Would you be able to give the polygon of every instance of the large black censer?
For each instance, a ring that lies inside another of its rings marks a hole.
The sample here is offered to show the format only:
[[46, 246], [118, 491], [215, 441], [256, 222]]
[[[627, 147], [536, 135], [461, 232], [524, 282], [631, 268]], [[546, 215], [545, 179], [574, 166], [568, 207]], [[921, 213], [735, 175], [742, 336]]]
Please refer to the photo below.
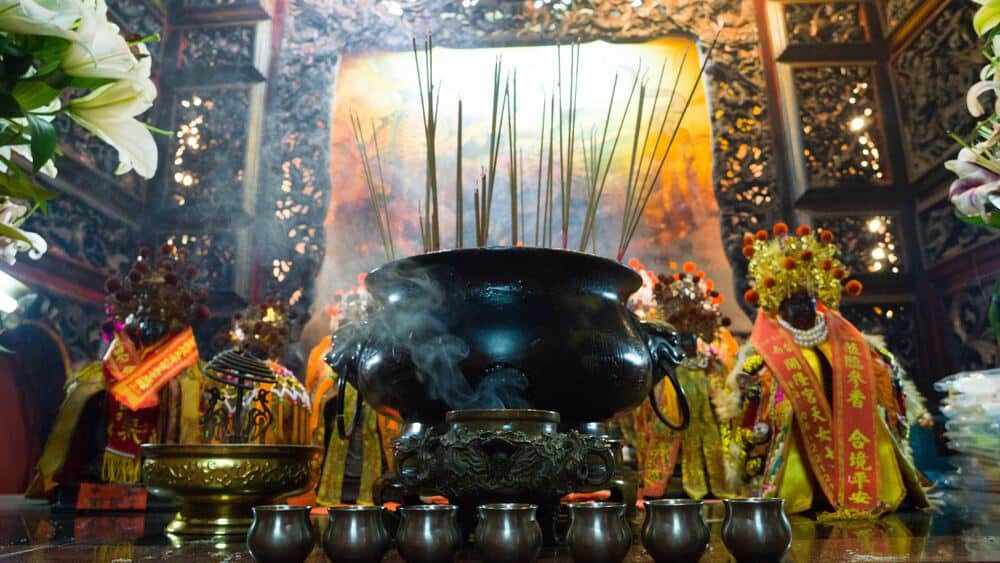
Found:
[[[380, 412], [407, 421], [435, 425], [443, 422], [448, 411], [489, 408], [532, 408], [559, 412], [564, 428], [607, 419], [642, 402], [648, 395], [656, 403], [651, 388], [666, 376], [677, 393], [683, 420], [664, 422], [675, 428], [687, 425], [687, 404], [671, 371], [683, 357], [676, 334], [667, 324], [642, 322], [626, 308], [626, 299], [641, 286], [641, 278], [628, 267], [604, 258], [570, 251], [538, 248], [479, 248], [434, 252], [394, 261], [372, 271], [364, 284], [382, 308], [367, 322], [344, 327], [335, 334], [330, 365], [360, 390], [359, 396]], [[343, 432], [342, 403], [338, 413], [338, 426]]]

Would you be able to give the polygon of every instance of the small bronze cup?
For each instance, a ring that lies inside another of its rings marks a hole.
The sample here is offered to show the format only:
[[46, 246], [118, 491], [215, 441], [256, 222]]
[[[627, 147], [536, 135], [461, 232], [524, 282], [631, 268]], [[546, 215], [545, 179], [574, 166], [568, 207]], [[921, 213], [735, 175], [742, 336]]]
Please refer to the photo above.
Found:
[[453, 560], [461, 547], [462, 539], [457, 519], [458, 507], [453, 505], [413, 505], [399, 508], [401, 520], [396, 539], [397, 548], [403, 559], [409, 563], [439, 563]]
[[331, 563], [377, 563], [382, 560], [390, 545], [391, 540], [383, 519], [384, 509], [380, 506], [341, 506], [328, 508], [329, 522], [323, 542], [324, 550]]
[[307, 558], [313, 549], [315, 542], [310, 517], [311, 506], [274, 505], [253, 506], [253, 521], [247, 534], [247, 547], [254, 560], [259, 563], [302, 562]]
[[626, 505], [621, 503], [601, 502], [568, 503], [571, 520], [566, 540], [568, 549], [574, 561], [581, 563], [616, 563], [623, 560], [631, 547], [631, 531], [625, 520]]
[[791, 525], [783, 510], [784, 500], [777, 498], [750, 498], [746, 499], [724, 499], [725, 513], [722, 534], [724, 544], [737, 561], [779, 561], [791, 546], [792, 538]]
[[501, 503], [482, 505], [478, 507], [479, 522], [475, 532], [475, 538], [482, 560], [488, 563], [526, 563], [536, 560], [542, 545], [542, 532], [536, 516], [538, 505], [526, 504]]
[[702, 516], [703, 501], [684, 499], [665, 499], [644, 502], [646, 514], [642, 532], [642, 542], [647, 551], [656, 563], [677, 563], [697, 561], [707, 548], [709, 537], [709, 530]]

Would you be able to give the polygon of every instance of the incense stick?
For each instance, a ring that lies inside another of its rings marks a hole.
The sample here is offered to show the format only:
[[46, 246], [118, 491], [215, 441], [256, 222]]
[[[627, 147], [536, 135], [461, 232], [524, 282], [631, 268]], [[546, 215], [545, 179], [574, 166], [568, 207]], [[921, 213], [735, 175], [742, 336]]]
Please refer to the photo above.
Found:
[[513, 89], [511, 95], [511, 101], [507, 106], [508, 149], [509, 155], [508, 171], [511, 206], [511, 246], [517, 246], [519, 230], [518, 203], [517, 137], [517, 78], [516, 70], [513, 74]]
[[535, 246], [539, 246], [539, 230], [542, 208], [541, 210], [542, 192], [542, 176], [544, 160], [543, 157], [545, 141], [545, 132], [547, 101], [543, 94], [543, 101], [542, 120], [540, 136], [538, 162], [538, 170], [536, 200], [535, 223], [535, 233], [534, 242]]
[[[373, 209], [383, 246], [384, 253], [387, 260], [395, 259], [394, 248], [391, 236], [386, 192], [383, 180], [381, 184], [381, 189], [377, 188], [368, 153], [368, 149], [364, 137], [360, 118], [352, 112], [351, 117], [352, 131], [355, 138], [355, 142], [361, 157], [363, 171], [367, 187], [369, 191], [369, 200]], [[372, 134], [376, 147], [376, 153], [378, 153], [377, 137], [373, 123], [372, 128]], [[380, 180], [383, 179], [380, 155], [377, 162]]]
[[456, 158], [456, 248], [461, 248], [464, 246], [463, 233], [464, 229], [463, 214], [463, 198], [462, 175], [462, 127], [463, 123], [462, 114], [462, 101], [458, 100], [458, 118]]
[[[707, 52], [696, 78], [686, 99], [677, 122], [674, 127], [664, 152], [660, 159], [655, 173], [648, 183], [644, 179], [642, 185], [638, 186], [638, 191], [634, 194], [635, 199], [631, 206], [626, 205], [626, 212], [623, 222], [623, 233], [620, 240], [617, 256], [618, 261], [622, 260], [627, 251], [628, 246], [636, 231], [643, 212], [656, 186], [661, 172], [679, 132], [684, 118], [709, 63], [720, 33], [721, 28], [716, 34]], [[649, 120], [652, 125], [652, 113]], [[671, 102], [674, 97], [672, 91]], [[655, 113], [655, 106], [651, 111]], [[679, 69], [679, 75], [683, 69]], [[654, 154], [649, 158], [655, 158]]]
[[[430, 248], [437, 251], [440, 247], [440, 233], [438, 211], [438, 192], [436, 162], [436, 132], [438, 111], [440, 100], [440, 86], [436, 99], [434, 94], [433, 75], [433, 50], [432, 37], [429, 33], [424, 42], [424, 65], [426, 76], [426, 90], [420, 68], [420, 64], [415, 37], [412, 41], [420, 98], [425, 138], [426, 156], [425, 201], [424, 207], [427, 213], [428, 229], [427, 237], [430, 242]], [[425, 107], [424, 94], [427, 98]]]

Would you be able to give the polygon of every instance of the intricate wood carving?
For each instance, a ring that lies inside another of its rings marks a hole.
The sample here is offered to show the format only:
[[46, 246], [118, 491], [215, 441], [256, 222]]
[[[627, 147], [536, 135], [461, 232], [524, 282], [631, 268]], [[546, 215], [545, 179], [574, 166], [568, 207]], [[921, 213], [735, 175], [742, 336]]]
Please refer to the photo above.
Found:
[[1000, 240], [1000, 235], [992, 231], [967, 224], [960, 220], [947, 198], [943, 198], [933, 205], [920, 212], [918, 218], [925, 265], [931, 267], [945, 260], [962, 254], [967, 250], [988, 240]]
[[856, 304], [843, 306], [841, 311], [858, 329], [867, 334], [881, 336], [885, 341], [886, 347], [896, 358], [905, 369], [912, 374], [916, 367], [917, 355], [916, 322], [910, 303], [878, 305]]
[[188, 224], [199, 224], [210, 218], [215, 226], [240, 218], [244, 200], [244, 166], [251, 98], [250, 91], [245, 87], [176, 91], [171, 102], [174, 110], [173, 127], [175, 133], [170, 142], [164, 194], [163, 207], [165, 213], [178, 217]]
[[902, 247], [898, 246], [902, 238], [899, 220], [892, 217], [877, 215], [858, 216], [824, 217], [817, 222], [818, 227], [828, 229], [836, 234], [837, 242], [841, 249], [840, 259], [848, 266], [853, 273], [873, 273], [896, 274], [906, 271]]
[[994, 281], [988, 280], [983, 283], [975, 284], [947, 297], [945, 303], [948, 319], [946, 348], [949, 352], [949, 361], [952, 371], [993, 368], [1000, 359], [1000, 349], [988, 321], [988, 309]]
[[177, 61], [177, 69], [184, 69], [191, 67], [205, 68], [254, 66], [255, 26], [225, 26], [223, 27], [200, 27], [183, 29], [180, 33]]
[[860, 4], [854, 3], [822, 3], [808, 4], [790, 3], [783, 6], [789, 43], [841, 43], [862, 41], [866, 40], [866, 31], [861, 18]]
[[907, 151], [907, 169], [911, 183], [938, 165], [950, 154], [956, 150], [956, 145], [948, 135], [949, 130], [966, 136], [976, 122], [968, 113], [965, 101], [965, 92], [978, 78], [980, 70], [985, 62], [980, 52], [980, 41], [973, 30], [972, 19], [977, 5], [963, 0], [953, 0], [922, 33], [893, 60], [890, 65], [896, 89], [904, 140]]
[[886, 30], [890, 31], [897, 27], [913, 10], [923, 0], [887, 0], [885, 11], [887, 23]]
[[107, 216], [84, 203], [68, 195], [62, 195], [49, 203], [49, 210], [47, 214], [36, 213], [28, 220], [26, 228], [38, 232], [46, 239], [51, 249], [57, 249], [66, 255], [85, 262], [98, 271], [110, 273], [124, 271], [137, 246], [135, 233], [127, 226]]
[[797, 96], [802, 130], [805, 161], [811, 187], [832, 186], [851, 181], [864, 181], [882, 184], [887, 182], [888, 176], [883, 166], [882, 153], [886, 147], [878, 124], [882, 122], [874, 90], [874, 81], [870, 66], [838, 66], [834, 67], [800, 68], [794, 70], [794, 84]]

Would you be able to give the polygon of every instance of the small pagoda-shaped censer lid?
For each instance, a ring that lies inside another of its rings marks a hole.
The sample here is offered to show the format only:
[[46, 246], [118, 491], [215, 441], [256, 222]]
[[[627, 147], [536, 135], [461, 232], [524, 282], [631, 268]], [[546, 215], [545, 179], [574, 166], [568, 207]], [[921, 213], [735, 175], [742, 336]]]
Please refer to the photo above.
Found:
[[269, 363], [250, 354], [233, 349], [227, 349], [210, 360], [205, 369], [205, 376], [222, 385], [207, 389], [207, 407], [204, 418], [203, 431], [206, 441], [221, 441], [227, 443], [240, 443], [263, 442], [265, 433], [273, 419], [269, 403], [270, 387], [277, 379]]

